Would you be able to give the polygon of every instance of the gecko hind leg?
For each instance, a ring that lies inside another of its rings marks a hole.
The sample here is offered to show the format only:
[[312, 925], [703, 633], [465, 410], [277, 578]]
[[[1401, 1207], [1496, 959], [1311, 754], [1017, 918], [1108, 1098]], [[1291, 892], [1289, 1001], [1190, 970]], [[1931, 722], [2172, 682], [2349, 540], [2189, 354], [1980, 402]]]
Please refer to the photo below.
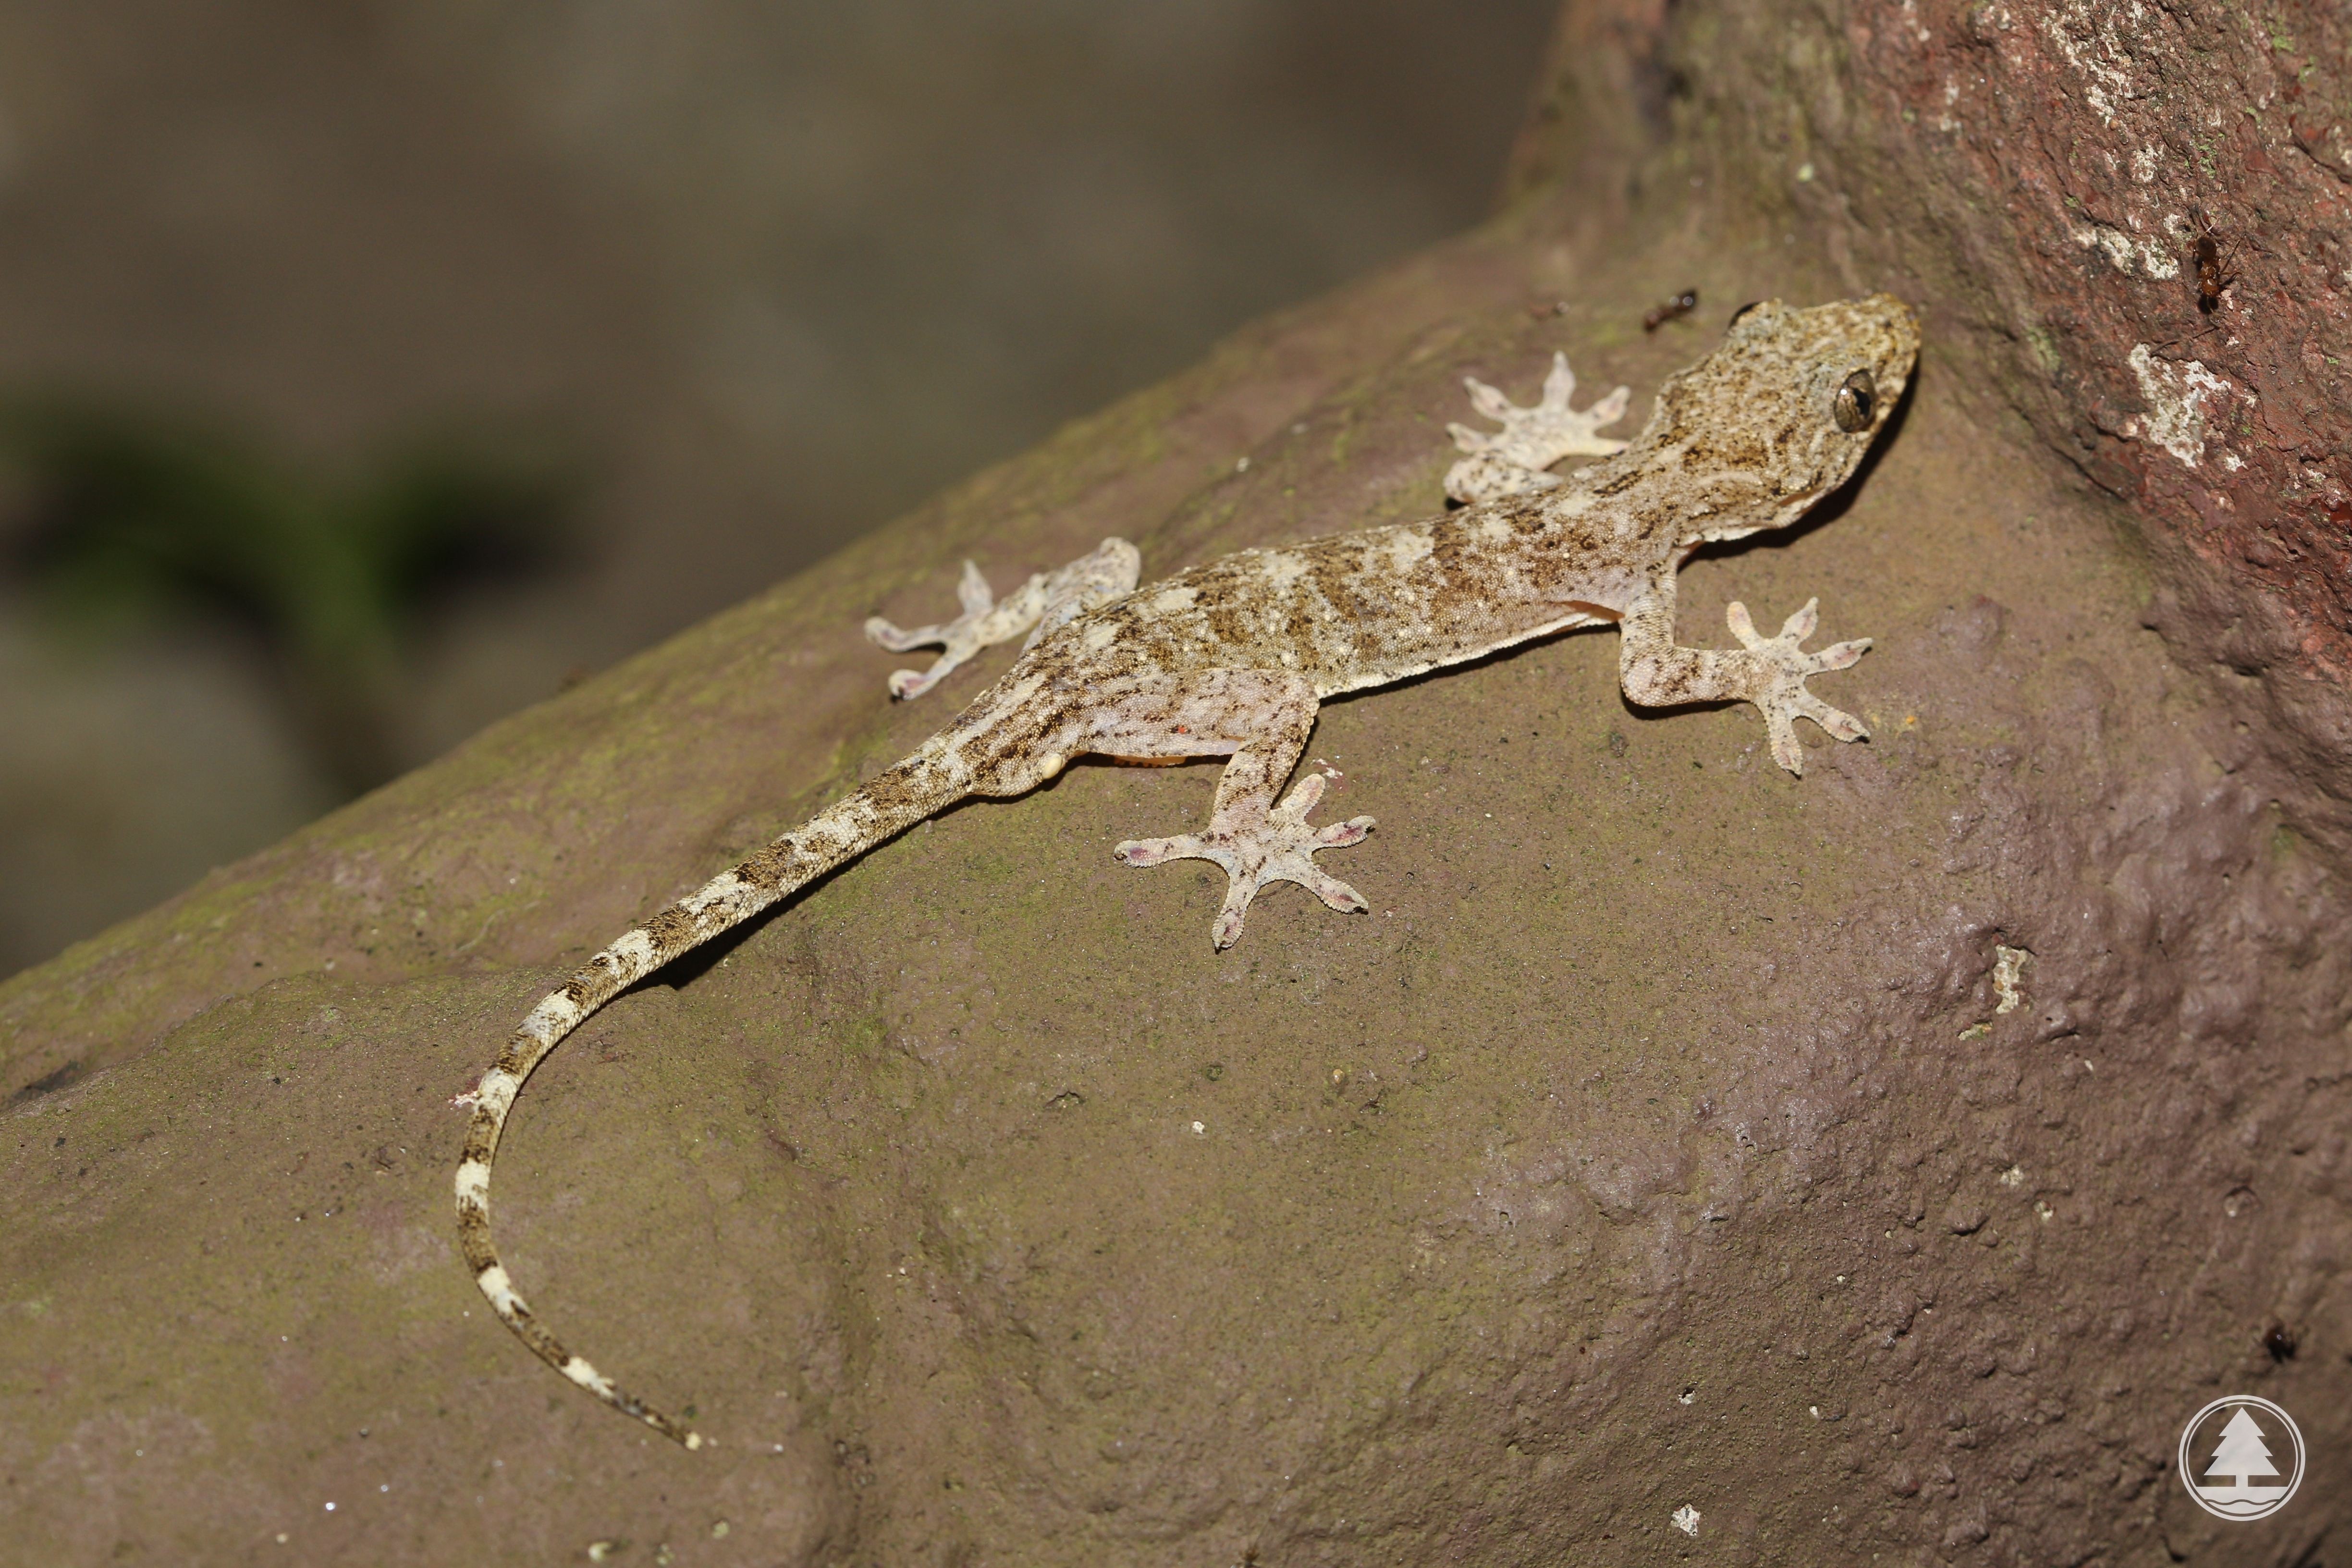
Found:
[[1369, 815], [1318, 826], [1306, 820], [1328, 788], [1324, 775], [1309, 774], [1277, 802], [1275, 795], [1306, 748], [1318, 705], [1312, 685], [1297, 676], [1258, 670], [1211, 670], [1165, 682], [1145, 682], [1110, 705], [1099, 721], [1092, 749], [1134, 758], [1231, 754], [1218, 784], [1209, 822], [1201, 833], [1122, 842], [1114, 857], [1130, 867], [1151, 867], [1180, 858], [1207, 859], [1227, 871], [1229, 888], [1213, 928], [1213, 944], [1223, 951], [1239, 939], [1251, 901], [1261, 889], [1275, 881], [1297, 882], [1336, 910], [1363, 913], [1370, 905], [1356, 889], [1324, 871], [1312, 859], [1315, 851], [1360, 844], [1375, 825]]

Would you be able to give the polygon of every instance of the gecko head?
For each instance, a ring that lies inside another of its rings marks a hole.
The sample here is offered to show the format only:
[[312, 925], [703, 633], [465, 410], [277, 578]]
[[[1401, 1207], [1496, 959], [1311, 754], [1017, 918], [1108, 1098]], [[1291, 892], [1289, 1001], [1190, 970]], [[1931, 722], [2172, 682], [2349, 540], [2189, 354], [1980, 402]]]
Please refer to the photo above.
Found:
[[1853, 474], [1901, 397], [1915, 363], [1919, 340], [1916, 320], [1902, 300], [1882, 294], [1801, 310], [1773, 300], [1747, 306], [1736, 315], [1722, 344], [1705, 359], [1670, 379], [1661, 392], [1656, 411], [1627, 458], [1654, 471], [1661, 483], [1689, 490], [1679, 510], [1691, 521], [1685, 544], [1738, 537], [1793, 521]]

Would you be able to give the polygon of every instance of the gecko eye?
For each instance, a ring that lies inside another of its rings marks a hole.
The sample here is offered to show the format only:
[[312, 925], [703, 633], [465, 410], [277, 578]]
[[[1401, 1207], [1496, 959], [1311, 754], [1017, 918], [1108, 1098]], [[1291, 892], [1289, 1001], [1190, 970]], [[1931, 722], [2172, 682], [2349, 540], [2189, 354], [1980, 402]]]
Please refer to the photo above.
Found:
[[1752, 300], [1741, 306], [1735, 310], [1729, 320], [1728, 325], [1737, 326], [1743, 317], [1761, 305], [1763, 300]]
[[1853, 372], [1840, 385], [1832, 398], [1832, 416], [1839, 428], [1848, 433], [1860, 433], [1870, 426], [1875, 405], [1875, 391], [1874, 378], [1866, 369]]

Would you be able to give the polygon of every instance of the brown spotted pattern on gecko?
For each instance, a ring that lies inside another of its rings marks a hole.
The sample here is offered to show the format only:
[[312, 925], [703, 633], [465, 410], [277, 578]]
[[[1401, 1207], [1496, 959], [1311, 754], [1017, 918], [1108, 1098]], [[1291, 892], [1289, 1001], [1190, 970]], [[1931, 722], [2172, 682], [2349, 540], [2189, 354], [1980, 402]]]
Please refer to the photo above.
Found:
[[[1522, 410], [1474, 381], [1473, 400], [1503, 431], [1454, 430], [1466, 458], [1447, 478], [1461, 510], [1431, 520], [1235, 553], [1138, 589], [1136, 552], [1119, 540], [997, 603], [968, 565], [958, 620], [908, 633], [877, 620], [868, 634], [893, 650], [937, 643], [947, 650], [930, 672], [893, 676], [894, 695], [914, 697], [982, 646], [1032, 632], [1013, 667], [912, 754], [614, 942], [533, 1009], [478, 1085], [455, 1192], [463, 1253], [494, 1313], [551, 1366], [604, 1401], [692, 1449], [703, 1439], [631, 1395], [549, 1333], [516, 1290], [492, 1244], [488, 1195], [492, 1160], [515, 1095], [538, 1062], [589, 1014], [635, 982], [957, 800], [1024, 795], [1088, 752], [1143, 762], [1229, 757], [1199, 831], [1121, 843], [1113, 853], [1130, 867], [1198, 857], [1225, 868], [1229, 887], [1212, 930], [1218, 950], [1238, 939], [1253, 896], [1273, 880], [1297, 881], [1342, 912], [1369, 907], [1312, 857], [1362, 841], [1373, 820], [1310, 824], [1326, 780], [1314, 772], [1282, 795], [1323, 702], [1580, 626], [1616, 622], [1624, 696], [1645, 706], [1744, 700], [1762, 710], [1774, 758], [1792, 773], [1802, 770], [1793, 721], [1804, 717], [1843, 742], [1863, 739], [1864, 726], [1806, 690], [1808, 677], [1852, 666], [1870, 645], [1864, 638], [1803, 651], [1816, 623], [1811, 601], [1767, 638], [1736, 602], [1727, 615], [1739, 649], [1694, 649], [1675, 644], [1675, 572], [1699, 545], [1790, 525], [1852, 476], [1901, 395], [1916, 357], [1918, 329], [1904, 303], [1884, 295], [1808, 309], [1757, 304], [1737, 315], [1720, 348], [1664, 383], [1646, 427], [1625, 444], [1594, 434], [1623, 412], [1622, 388], [1580, 415], [1567, 406], [1574, 380], [1559, 359], [1539, 404]], [[1604, 459], [1561, 478], [1542, 470], [1577, 453]]]

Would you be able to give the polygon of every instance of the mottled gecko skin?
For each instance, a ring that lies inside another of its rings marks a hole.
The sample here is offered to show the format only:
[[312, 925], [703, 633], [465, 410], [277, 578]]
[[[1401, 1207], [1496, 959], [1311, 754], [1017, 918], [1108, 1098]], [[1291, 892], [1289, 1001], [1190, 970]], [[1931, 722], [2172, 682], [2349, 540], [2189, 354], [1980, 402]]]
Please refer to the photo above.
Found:
[[1199, 833], [1122, 843], [1114, 854], [1134, 867], [1199, 857], [1225, 867], [1230, 887], [1213, 930], [1220, 950], [1238, 938], [1253, 894], [1272, 880], [1296, 880], [1342, 911], [1367, 908], [1361, 896], [1316, 866], [1313, 852], [1359, 843], [1373, 826], [1370, 816], [1318, 827], [1306, 821], [1325, 784], [1312, 773], [1276, 804], [1326, 697], [1386, 684], [1570, 627], [1616, 620], [1624, 695], [1645, 706], [1739, 699], [1762, 710], [1777, 762], [1801, 771], [1792, 721], [1804, 716], [1841, 741], [1863, 738], [1863, 725], [1808, 693], [1804, 679], [1858, 660], [1867, 639], [1801, 652], [1815, 622], [1811, 602], [1766, 639], [1736, 603], [1727, 615], [1740, 649], [1696, 650], [1673, 644], [1675, 571], [1698, 545], [1788, 525], [1852, 476], [1900, 397], [1916, 355], [1918, 329], [1904, 303], [1884, 295], [1804, 310], [1761, 303], [1740, 312], [1718, 350], [1666, 382], [1647, 426], [1621, 451], [1561, 479], [1538, 470], [1564, 456], [1616, 447], [1592, 432], [1622, 411], [1622, 390], [1580, 415], [1566, 407], [1572, 379], [1559, 363], [1539, 405], [1519, 410], [1473, 383], [1479, 406], [1507, 427], [1488, 437], [1456, 428], [1456, 443], [1474, 455], [1448, 478], [1465, 509], [1433, 520], [1229, 555], [1136, 590], [1134, 550], [1118, 540], [995, 605], [976, 571], [968, 572], [960, 621], [906, 634], [883, 623], [877, 638], [896, 648], [944, 641], [949, 653], [930, 673], [894, 678], [893, 691], [919, 690], [982, 645], [1039, 628], [1015, 665], [912, 755], [615, 942], [532, 1010], [468, 1098], [475, 1107], [455, 1185], [461, 1243], [481, 1289], [499, 1319], [570, 1380], [691, 1449], [704, 1440], [627, 1394], [542, 1329], [499, 1262], [489, 1230], [488, 1184], [504, 1120], [525, 1077], [566, 1033], [619, 991], [838, 866], [963, 797], [1021, 795], [1087, 752], [1140, 761], [1228, 755], [1207, 824]]

